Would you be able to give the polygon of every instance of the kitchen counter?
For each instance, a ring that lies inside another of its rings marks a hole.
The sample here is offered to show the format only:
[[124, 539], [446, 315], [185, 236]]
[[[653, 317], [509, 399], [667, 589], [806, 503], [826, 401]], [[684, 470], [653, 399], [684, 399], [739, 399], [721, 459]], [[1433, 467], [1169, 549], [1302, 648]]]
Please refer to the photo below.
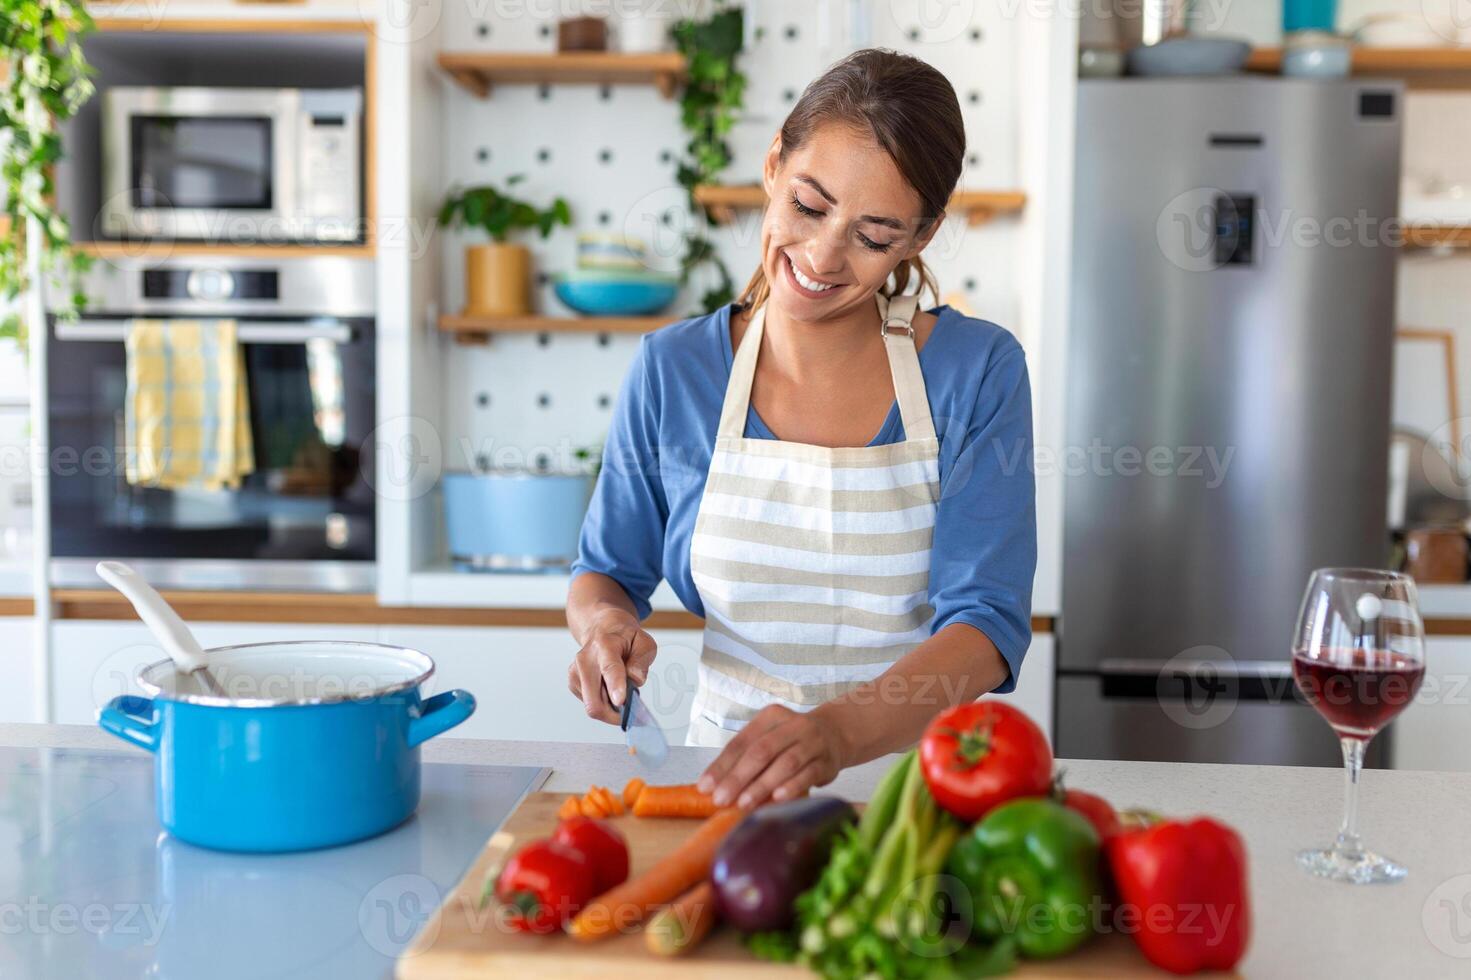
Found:
[[[1240, 829], [1250, 850], [1255, 935], [1242, 971], [1246, 976], [1466, 976], [1471, 966], [1471, 835], [1464, 832], [1465, 817], [1471, 810], [1471, 774], [1372, 770], [1363, 775], [1361, 822], [1369, 843], [1409, 866], [1410, 878], [1397, 885], [1354, 887], [1314, 879], [1298, 870], [1291, 857], [1297, 848], [1328, 843], [1335, 830], [1341, 807], [1342, 773], [1331, 769], [1085, 761], [1064, 761], [1070, 785], [1099, 792], [1121, 806], [1137, 805], [1175, 814], [1209, 813]], [[592, 782], [617, 786], [635, 773], [635, 765], [619, 745], [439, 739], [425, 745], [425, 761], [463, 765], [547, 766], [553, 771], [545, 788], [555, 791], [580, 791]], [[82, 726], [0, 725], [0, 746], [116, 750], [122, 755], [141, 755], [100, 731]], [[658, 778], [661, 782], [692, 781], [713, 751], [676, 747]], [[844, 773], [832, 790], [853, 798], [866, 798], [884, 768], [882, 761]], [[25, 860], [27, 843], [14, 842], [10, 861]], [[468, 865], [473, 848], [462, 856]]]

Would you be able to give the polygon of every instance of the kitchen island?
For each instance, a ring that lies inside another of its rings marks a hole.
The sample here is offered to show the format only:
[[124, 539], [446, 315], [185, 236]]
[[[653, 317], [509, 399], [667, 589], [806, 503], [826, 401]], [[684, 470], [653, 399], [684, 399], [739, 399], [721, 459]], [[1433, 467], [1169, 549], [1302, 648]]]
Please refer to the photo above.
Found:
[[[1363, 777], [1360, 822], [1369, 844], [1409, 866], [1410, 878], [1397, 885], [1354, 887], [1313, 879], [1297, 869], [1291, 856], [1298, 848], [1330, 842], [1341, 810], [1342, 773], [1334, 769], [1085, 761], [1064, 761], [1069, 785], [1098, 792], [1121, 807], [1140, 806], [1172, 814], [1208, 813], [1236, 827], [1245, 836], [1251, 857], [1254, 936], [1241, 973], [1261, 977], [1471, 976], [1471, 835], [1464, 824], [1471, 811], [1471, 774], [1369, 770]], [[592, 783], [617, 786], [636, 773], [636, 765], [618, 745], [437, 739], [423, 748], [426, 762], [462, 766], [531, 766], [551, 769], [543, 790], [578, 792]], [[135, 770], [143, 753], [87, 726], [0, 725], [0, 747], [107, 752]], [[90, 874], [94, 869], [66, 869], [62, 864], [68, 820], [60, 820], [37, 840], [6, 840], [3, 864], [12, 868], [50, 853], [60, 876]], [[660, 782], [692, 781], [714, 750], [676, 747], [655, 779]], [[845, 772], [831, 790], [854, 799], [866, 799], [886, 764], [882, 761]], [[400, 891], [380, 896], [408, 917], [426, 917], [424, 888], [410, 881]], [[0, 895], [0, 930], [25, 929], [31, 900]], [[452, 780], [438, 779], [440, 792], [427, 794], [417, 822], [429, 823], [431, 806], [453, 810], [459, 802]], [[0, 813], [29, 805], [20, 784], [0, 782]], [[373, 894], [353, 895], [340, 888], [330, 893], [371, 919]], [[250, 882], [249, 863], [278, 868], [283, 858], [236, 856]], [[466, 852], [441, 857], [468, 867], [476, 847], [459, 844]], [[375, 934], [369, 942], [385, 949], [404, 940]], [[303, 962], [296, 970], [273, 975], [322, 976]], [[0, 975], [9, 975], [5, 945], [0, 943]], [[193, 917], [194, 928], [207, 928], [208, 918]], [[205, 891], [203, 902], [227, 900]], [[374, 893], [394, 878], [385, 872]], [[426, 839], [421, 848], [430, 852], [436, 843]], [[383, 956], [385, 977], [392, 957]]]

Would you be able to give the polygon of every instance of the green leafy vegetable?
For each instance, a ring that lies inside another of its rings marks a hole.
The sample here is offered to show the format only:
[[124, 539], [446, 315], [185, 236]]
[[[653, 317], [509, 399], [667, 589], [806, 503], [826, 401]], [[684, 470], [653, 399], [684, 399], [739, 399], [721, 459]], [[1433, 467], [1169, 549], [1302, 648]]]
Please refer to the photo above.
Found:
[[950, 980], [997, 975], [1013, 968], [1015, 949], [1009, 941], [993, 943], [971, 933], [967, 896], [956, 893], [958, 882], [942, 873], [951, 849], [963, 830], [959, 823], [935, 804], [912, 751], [883, 778], [858, 825], [845, 828], [835, 844], [829, 861], [815, 885], [795, 900], [797, 923], [793, 934], [763, 933], [747, 938], [751, 949], [764, 959], [798, 962], [830, 980]]

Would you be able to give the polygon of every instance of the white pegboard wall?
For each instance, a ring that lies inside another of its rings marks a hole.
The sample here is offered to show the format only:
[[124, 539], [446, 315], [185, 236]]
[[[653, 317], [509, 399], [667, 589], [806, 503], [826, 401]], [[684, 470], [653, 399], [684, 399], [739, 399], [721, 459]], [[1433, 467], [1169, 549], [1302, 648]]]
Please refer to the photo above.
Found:
[[[687, 139], [678, 121], [678, 104], [643, 86], [499, 86], [482, 101], [445, 79], [443, 185], [503, 184], [512, 174], [526, 174], [516, 193], [542, 205], [560, 194], [571, 204], [575, 223], [544, 240], [527, 235], [540, 281], [535, 297], [540, 312], [567, 316], [547, 278], [574, 265], [577, 233], [605, 230], [640, 237], [651, 243], [652, 266], [676, 269], [683, 231], [692, 220], [673, 172]], [[940, 68], [955, 86], [966, 122], [969, 155], [960, 186], [969, 189], [1010, 189], [1017, 183], [1015, 24], [1000, 5], [980, 2], [936, 5], [919, 0], [821, 0], [799, 3], [758, 0], [745, 6], [754, 26], [741, 65], [749, 80], [744, 114], [730, 137], [734, 158], [724, 180], [733, 184], [757, 181], [769, 141], [809, 80], [854, 47], [875, 44], [913, 53]], [[486, 447], [534, 462], [538, 453], [601, 443], [623, 374], [637, 346], [637, 337], [556, 334], [494, 337], [486, 348], [448, 346], [444, 357], [445, 441], [450, 468], [468, 467]], [[1004, 218], [977, 229], [952, 218], [925, 254], [947, 296], [959, 293], [978, 315], [1009, 325], [1017, 314], [1014, 223]], [[555, 18], [583, 12], [608, 13], [610, 0], [528, 0], [524, 3], [445, 3], [442, 38], [451, 50], [550, 51], [555, 48]], [[740, 288], [759, 260], [760, 214], [750, 213], [710, 233]], [[459, 310], [464, 302], [462, 247], [475, 239], [458, 232], [441, 235], [444, 310]], [[670, 322], [693, 313], [702, 283], [669, 308]], [[664, 0], [665, 7], [708, 9], [708, 4]]]

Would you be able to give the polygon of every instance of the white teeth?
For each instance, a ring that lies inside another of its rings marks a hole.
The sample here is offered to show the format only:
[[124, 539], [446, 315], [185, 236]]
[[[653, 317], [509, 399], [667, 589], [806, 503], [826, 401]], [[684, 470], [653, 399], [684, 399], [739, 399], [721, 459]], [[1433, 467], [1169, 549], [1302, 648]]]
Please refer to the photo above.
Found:
[[834, 284], [825, 284], [808, 278], [797, 268], [790, 256], [786, 256], [794, 277], [802, 287], [810, 291], [821, 292], [833, 288]]

